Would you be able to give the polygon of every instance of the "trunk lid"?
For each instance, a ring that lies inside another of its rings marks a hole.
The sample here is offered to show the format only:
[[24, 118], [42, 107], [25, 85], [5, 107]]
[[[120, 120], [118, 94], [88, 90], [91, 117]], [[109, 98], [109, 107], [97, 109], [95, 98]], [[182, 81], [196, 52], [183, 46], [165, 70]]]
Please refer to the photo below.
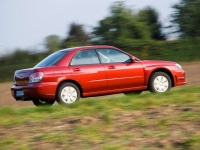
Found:
[[35, 72], [35, 70], [31, 68], [27, 69], [19, 70], [15, 71], [14, 77], [14, 81], [15, 85], [22, 86], [28, 85], [29, 81], [29, 78], [31, 74]]

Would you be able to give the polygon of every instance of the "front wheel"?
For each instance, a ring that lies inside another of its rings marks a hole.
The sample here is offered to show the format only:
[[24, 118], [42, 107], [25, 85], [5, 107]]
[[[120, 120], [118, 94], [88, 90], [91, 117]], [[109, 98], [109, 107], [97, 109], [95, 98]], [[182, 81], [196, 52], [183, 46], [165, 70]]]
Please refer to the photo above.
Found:
[[149, 90], [150, 92], [157, 93], [162, 93], [167, 91], [170, 90], [170, 89], [172, 85], [171, 79], [170, 78], [166, 73], [162, 72], [157, 72], [153, 74], [149, 81], [149, 86], [148, 84]]
[[78, 87], [75, 84], [67, 82], [62, 84], [61, 84], [57, 92], [57, 101], [59, 104], [63, 104], [65, 105], [70, 104], [76, 102], [80, 99], [80, 91]]
[[52, 106], [54, 104], [55, 100], [49, 99], [33, 99], [32, 101], [35, 106]]

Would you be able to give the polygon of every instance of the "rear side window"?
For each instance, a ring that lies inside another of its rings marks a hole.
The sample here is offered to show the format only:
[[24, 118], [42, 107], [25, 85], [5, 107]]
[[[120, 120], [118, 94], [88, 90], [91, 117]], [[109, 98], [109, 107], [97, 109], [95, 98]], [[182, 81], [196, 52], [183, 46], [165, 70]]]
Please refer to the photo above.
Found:
[[73, 58], [71, 62], [71, 65], [79, 65], [94, 64], [100, 64], [100, 62], [95, 51], [93, 50], [83, 50], [79, 52], [73, 57]]
[[35, 66], [34, 67], [34, 68], [41, 67], [51, 66], [56, 65], [56, 63], [60, 61], [69, 51], [58, 51], [50, 55], [44, 59]]

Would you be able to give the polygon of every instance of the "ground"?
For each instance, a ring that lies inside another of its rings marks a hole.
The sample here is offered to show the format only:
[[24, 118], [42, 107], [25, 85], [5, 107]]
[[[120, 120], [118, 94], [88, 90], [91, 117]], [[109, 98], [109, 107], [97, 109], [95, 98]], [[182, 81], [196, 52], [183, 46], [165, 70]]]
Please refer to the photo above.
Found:
[[[182, 150], [195, 149], [199, 149], [200, 145], [200, 120], [199, 114], [200, 112], [199, 102], [188, 105], [173, 103], [169, 105], [151, 106], [143, 110], [123, 110], [114, 106], [114, 103], [110, 102], [112, 106], [112, 113], [110, 114], [109, 109], [106, 109], [105, 105], [98, 104], [93, 106], [81, 106], [82, 110], [75, 111], [78, 115], [69, 115], [74, 110], [60, 107], [54, 107], [55, 109], [59, 109], [65, 116], [60, 117], [59, 111], [46, 109], [34, 109], [32, 102], [25, 102], [17, 101], [11, 96], [10, 89], [13, 83], [0, 83], [0, 107], [8, 106], [15, 108], [29, 106], [33, 106], [29, 108], [18, 112], [6, 107], [1, 112], [5, 114], [0, 114], [0, 149], [31, 149], [35, 150], [44, 149], [58, 149], [62, 150], [69, 149], [92, 149], [96, 150], [103, 149], [107, 150], [128, 149], [132, 150], [145, 149], [145, 150], [150, 149], [156, 150], [163, 149], [178, 149]], [[186, 78], [187, 86], [200, 85], [200, 62], [196, 62], [192, 63], [181, 64], [186, 73]], [[81, 115], [92, 109], [91, 107], [95, 107], [102, 111], [98, 113], [87, 115]], [[193, 101], [194, 95], [189, 95]], [[199, 94], [198, 92], [197, 97], [197, 102], [198, 100]], [[46, 115], [48, 119], [43, 119]], [[185, 99], [184, 93], [182, 98]], [[194, 91], [190, 87], [188, 89]], [[148, 102], [151, 104], [151, 100]], [[20, 115], [21, 112], [24, 115]]]
[[[15, 101], [15, 100], [11, 95], [10, 91], [10, 87], [11, 87], [13, 83], [1, 83], [0, 86], [0, 94], [1, 92], [0, 99], [0, 107], [6, 106], [15, 107], [22, 107], [30, 105], [33, 105], [32, 102], [27, 102]], [[194, 62], [192, 63], [185, 63], [181, 64], [186, 73], [186, 78], [187, 86], [194, 85], [200, 85], [200, 62]]]

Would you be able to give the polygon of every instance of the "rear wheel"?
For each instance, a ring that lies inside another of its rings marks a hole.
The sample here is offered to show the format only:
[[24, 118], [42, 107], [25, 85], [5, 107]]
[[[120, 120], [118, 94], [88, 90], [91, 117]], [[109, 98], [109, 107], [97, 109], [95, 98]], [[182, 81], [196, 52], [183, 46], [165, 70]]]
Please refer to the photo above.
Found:
[[80, 91], [78, 87], [75, 84], [68, 82], [61, 84], [57, 92], [57, 101], [59, 104], [63, 104], [65, 105], [70, 104], [76, 102], [80, 99]]
[[153, 74], [149, 81], [149, 91], [155, 93], [162, 93], [167, 91], [170, 90], [170, 89], [172, 85], [171, 79], [170, 78], [166, 73], [162, 72], [157, 72]]
[[55, 100], [49, 99], [33, 99], [32, 102], [33, 102], [35, 106], [52, 106], [54, 104]]

